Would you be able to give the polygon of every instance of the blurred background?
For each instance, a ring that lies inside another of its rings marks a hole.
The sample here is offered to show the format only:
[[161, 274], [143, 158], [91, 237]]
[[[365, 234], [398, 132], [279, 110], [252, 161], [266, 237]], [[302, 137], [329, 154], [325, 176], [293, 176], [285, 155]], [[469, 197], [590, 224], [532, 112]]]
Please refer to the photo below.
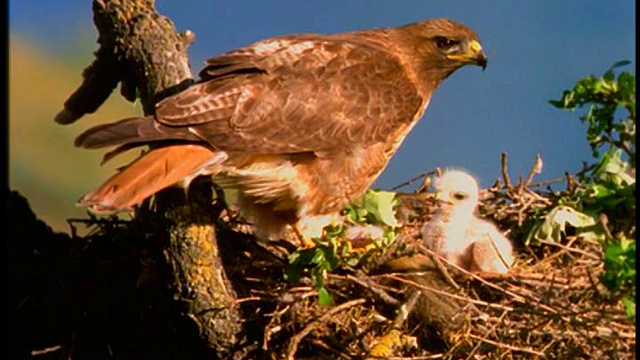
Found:
[[[420, 0], [387, 1], [379, 0], [270, 1], [156, 0], [158, 12], [173, 20], [179, 31], [190, 29], [197, 35], [189, 50], [193, 72], [197, 73], [206, 58], [269, 37], [288, 33], [315, 32], [331, 33], [377, 27], [396, 26], [432, 17], [448, 17], [471, 27], [479, 34], [489, 58], [489, 65], [485, 71], [471, 66], [458, 71], [438, 89], [423, 119], [410, 134], [375, 186], [387, 189], [438, 166], [464, 168], [476, 176], [483, 186], [489, 186], [500, 174], [500, 154], [507, 151], [512, 179], [527, 174], [537, 153], [543, 157], [544, 169], [538, 180], [551, 179], [580, 170], [583, 161], [591, 161], [590, 150], [584, 136], [586, 126], [578, 121], [578, 114], [556, 110], [547, 101], [558, 98], [579, 79], [590, 74], [600, 75], [616, 62], [629, 59], [632, 63], [625, 70], [636, 69], [635, 0], [600, 1], [596, 0], [553, 1], [469, 0], [435, 2]], [[96, 113], [67, 126], [56, 125], [53, 120], [67, 98], [81, 82], [81, 72], [93, 59], [97, 35], [92, 19], [91, 0], [41, 0], [36, 2], [9, 0], [9, 186], [27, 197], [37, 215], [58, 231], [70, 231], [65, 219], [86, 217], [86, 210], [74, 207], [75, 201], [136, 156], [135, 150], [102, 166], [98, 165], [104, 152], [75, 149], [72, 140], [87, 127], [142, 113], [140, 106], [126, 102], [116, 92]]]

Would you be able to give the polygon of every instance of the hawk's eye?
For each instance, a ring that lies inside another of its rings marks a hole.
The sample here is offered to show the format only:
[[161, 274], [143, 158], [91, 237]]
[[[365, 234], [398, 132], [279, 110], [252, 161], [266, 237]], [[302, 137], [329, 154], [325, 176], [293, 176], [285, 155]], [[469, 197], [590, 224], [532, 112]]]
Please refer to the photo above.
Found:
[[452, 195], [452, 196], [454, 199], [459, 201], [463, 200], [467, 198], [467, 195], [465, 193], [461, 192], [457, 192]]
[[459, 43], [459, 41], [450, 39], [445, 37], [440, 37], [440, 36], [435, 38], [436, 46], [440, 49], [444, 50], [448, 50]]

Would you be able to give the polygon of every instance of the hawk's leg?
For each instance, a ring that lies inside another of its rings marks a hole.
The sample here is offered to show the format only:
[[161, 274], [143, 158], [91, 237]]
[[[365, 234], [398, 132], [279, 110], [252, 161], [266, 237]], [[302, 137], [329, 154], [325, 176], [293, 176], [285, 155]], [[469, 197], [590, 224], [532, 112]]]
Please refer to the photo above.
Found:
[[326, 226], [342, 222], [342, 217], [337, 213], [332, 213], [330, 214], [315, 216], [309, 216], [301, 218], [293, 227], [294, 231], [298, 236], [303, 246], [309, 248], [316, 246], [312, 239], [315, 238], [322, 238], [324, 234], [324, 229]]
[[305, 237], [301, 231], [299, 230], [297, 225], [292, 227], [292, 228], [298, 239], [304, 248], [311, 248], [315, 247], [315, 244], [312, 238], [305, 238]]

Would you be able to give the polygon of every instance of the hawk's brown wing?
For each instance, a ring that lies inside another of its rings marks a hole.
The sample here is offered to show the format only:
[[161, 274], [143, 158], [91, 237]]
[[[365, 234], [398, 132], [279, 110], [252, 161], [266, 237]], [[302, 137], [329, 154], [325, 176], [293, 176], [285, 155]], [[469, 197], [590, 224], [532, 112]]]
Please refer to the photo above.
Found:
[[[424, 102], [417, 92], [397, 57], [383, 49], [349, 40], [343, 36], [335, 39], [328, 35], [307, 34], [269, 39], [209, 60], [201, 74], [203, 81], [159, 103], [156, 110], [156, 121], [150, 117], [120, 122], [121, 129], [108, 129], [109, 124], [100, 131], [81, 135], [77, 144], [87, 147], [97, 147], [128, 143], [142, 143], [150, 141], [200, 138], [215, 148], [231, 152], [270, 154], [305, 152], [323, 152], [352, 147], [362, 144], [390, 141], [389, 136], [401, 123], [410, 123]], [[118, 133], [119, 140], [100, 141], [101, 133]]]

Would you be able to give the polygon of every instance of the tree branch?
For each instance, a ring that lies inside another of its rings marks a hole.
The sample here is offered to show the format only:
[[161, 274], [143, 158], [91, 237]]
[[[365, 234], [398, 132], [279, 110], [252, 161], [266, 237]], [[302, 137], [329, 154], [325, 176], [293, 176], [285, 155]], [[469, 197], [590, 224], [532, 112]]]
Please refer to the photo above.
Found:
[[[187, 87], [193, 82], [186, 49], [194, 37], [190, 31], [178, 34], [170, 20], [156, 12], [153, 0], [93, 0], [94, 21], [99, 33], [98, 42], [101, 46], [95, 54], [95, 61], [83, 71], [84, 81], [65, 103], [64, 108], [56, 117], [55, 121], [62, 124], [72, 123], [86, 114], [96, 111], [109, 96], [117, 84], [121, 82], [121, 93], [128, 101], [133, 101], [139, 96], [146, 116], [154, 114], [156, 102]], [[155, 195], [156, 211], [165, 223], [167, 241], [164, 253], [173, 273], [173, 284], [178, 302], [186, 305], [183, 316], [195, 322], [206, 345], [215, 351], [222, 358], [230, 358], [241, 341], [242, 319], [236, 301], [236, 295], [225, 274], [215, 235], [215, 222], [220, 211], [215, 211], [211, 191], [206, 192], [206, 186], [198, 189], [198, 195], [187, 199], [183, 191], [168, 190]], [[137, 216], [154, 216], [153, 212], [139, 212]]]

